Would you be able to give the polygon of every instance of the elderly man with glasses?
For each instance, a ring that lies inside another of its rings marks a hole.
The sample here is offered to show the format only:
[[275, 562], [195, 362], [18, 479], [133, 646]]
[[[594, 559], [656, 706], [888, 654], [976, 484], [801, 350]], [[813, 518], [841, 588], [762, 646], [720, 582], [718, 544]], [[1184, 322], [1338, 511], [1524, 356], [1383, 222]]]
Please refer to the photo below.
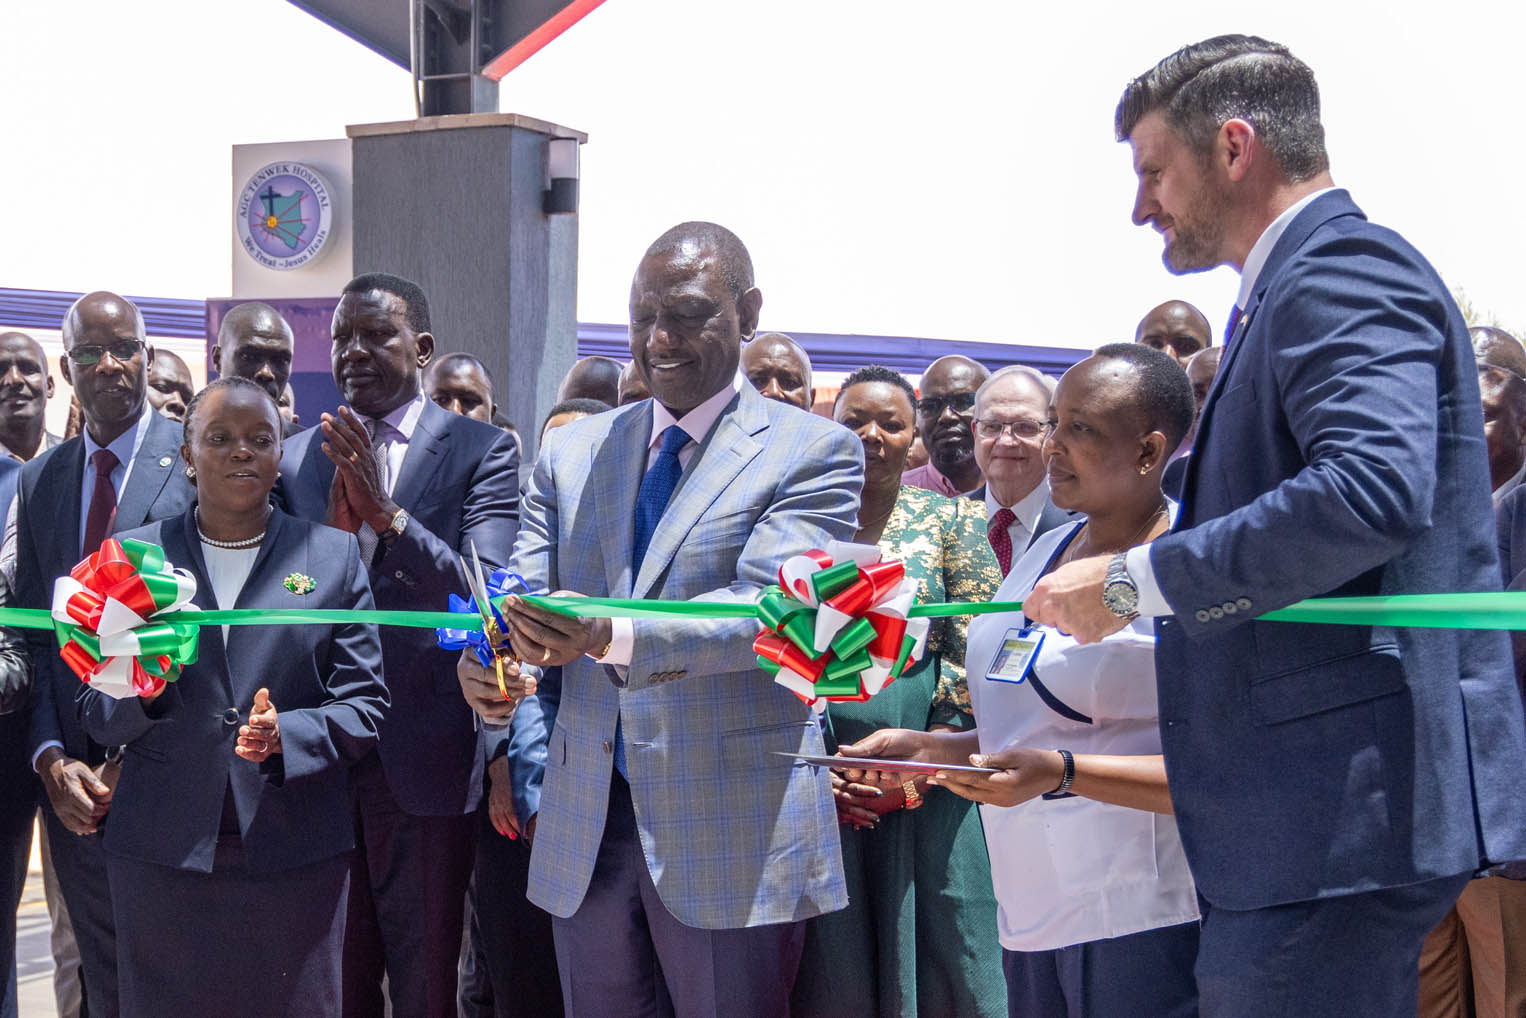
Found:
[[1035, 537], [1072, 518], [1072, 514], [1056, 507], [1051, 501], [1042, 452], [1051, 393], [1050, 382], [1036, 370], [1025, 366], [1009, 366], [996, 371], [975, 393], [973, 407], [973, 457], [987, 484], [972, 494], [985, 501], [989, 538], [1004, 577]]
[[929, 457], [928, 463], [903, 473], [902, 483], [952, 497], [971, 495], [982, 486], [983, 479], [973, 452], [972, 418], [976, 392], [991, 374], [984, 366], [964, 356], [950, 355], [933, 361], [921, 376], [920, 395], [916, 408], [916, 426]]

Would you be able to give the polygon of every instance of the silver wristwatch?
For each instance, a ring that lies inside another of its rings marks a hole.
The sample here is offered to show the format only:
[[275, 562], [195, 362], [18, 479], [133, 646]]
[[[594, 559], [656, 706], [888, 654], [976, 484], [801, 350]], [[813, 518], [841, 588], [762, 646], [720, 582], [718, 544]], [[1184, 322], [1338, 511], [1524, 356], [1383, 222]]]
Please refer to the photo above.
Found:
[[1105, 576], [1101, 599], [1104, 606], [1118, 618], [1128, 620], [1137, 617], [1138, 605], [1138, 587], [1128, 575], [1126, 565], [1126, 553], [1117, 553], [1110, 562]]

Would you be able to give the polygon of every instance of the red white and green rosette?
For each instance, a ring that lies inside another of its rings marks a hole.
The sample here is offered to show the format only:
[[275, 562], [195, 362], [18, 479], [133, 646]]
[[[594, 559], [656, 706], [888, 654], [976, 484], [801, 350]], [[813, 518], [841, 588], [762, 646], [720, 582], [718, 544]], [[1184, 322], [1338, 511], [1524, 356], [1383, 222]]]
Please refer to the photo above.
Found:
[[196, 660], [199, 626], [173, 618], [196, 594], [196, 580], [187, 572], [166, 564], [162, 548], [142, 541], [111, 539], [55, 583], [51, 611], [62, 658], [82, 681], [114, 698], [154, 694], [179, 677], [182, 667]]
[[779, 569], [779, 585], [765, 588], [756, 607], [764, 628], [753, 644], [761, 667], [774, 674], [776, 680], [820, 713], [830, 701], [865, 701], [916, 664], [924, 652], [930, 623], [927, 618], [908, 618], [919, 585], [906, 576], [902, 561], [882, 559], [879, 547], [832, 541], [825, 550], [816, 549], [788, 559]]

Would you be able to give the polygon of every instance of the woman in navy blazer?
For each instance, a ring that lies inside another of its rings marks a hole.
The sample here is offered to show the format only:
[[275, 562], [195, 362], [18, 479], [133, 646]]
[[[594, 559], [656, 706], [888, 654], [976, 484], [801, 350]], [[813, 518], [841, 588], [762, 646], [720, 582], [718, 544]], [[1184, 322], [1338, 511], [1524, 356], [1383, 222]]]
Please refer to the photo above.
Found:
[[[82, 685], [77, 705], [85, 731], [106, 746], [123, 746], [123, 766], [104, 840], [111, 877], [123, 1018], [199, 1018], [227, 1011], [245, 993], [249, 1012], [263, 1016], [339, 1014], [341, 947], [353, 836], [349, 766], [374, 747], [386, 699], [377, 629], [369, 624], [202, 627], [198, 659], [158, 695], [116, 700]], [[197, 580], [196, 606], [226, 609], [371, 609], [373, 601], [354, 535], [287, 516], [269, 504], [280, 460], [281, 422], [275, 404], [260, 386], [225, 377], [204, 388], [186, 412], [184, 457], [199, 500], [187, 513], [123, 535], [162, 545], [168, 562], [189, 570]]]

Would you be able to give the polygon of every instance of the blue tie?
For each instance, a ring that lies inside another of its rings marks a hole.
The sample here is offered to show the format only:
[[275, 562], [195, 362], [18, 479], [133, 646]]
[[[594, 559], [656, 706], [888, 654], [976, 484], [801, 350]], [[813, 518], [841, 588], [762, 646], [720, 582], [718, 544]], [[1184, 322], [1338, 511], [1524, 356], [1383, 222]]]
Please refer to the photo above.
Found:
[[1233, 338], [1244, 311], [1237, 303], [1233, 308], [1224, 333], [1224, 345], [1227, 346]]
[[[664, 431], [657, 457], [643, 478], [636, 497], [632, 559], [632, 583], [634, 584], [655, 530], [683, 473], [678, 452], [691, 441], [690, 436], [675, 424], [670, 426]], [[614, 766], [621, 775], [628, 778], [621, 726], [618, 716], [614, 750]]]

